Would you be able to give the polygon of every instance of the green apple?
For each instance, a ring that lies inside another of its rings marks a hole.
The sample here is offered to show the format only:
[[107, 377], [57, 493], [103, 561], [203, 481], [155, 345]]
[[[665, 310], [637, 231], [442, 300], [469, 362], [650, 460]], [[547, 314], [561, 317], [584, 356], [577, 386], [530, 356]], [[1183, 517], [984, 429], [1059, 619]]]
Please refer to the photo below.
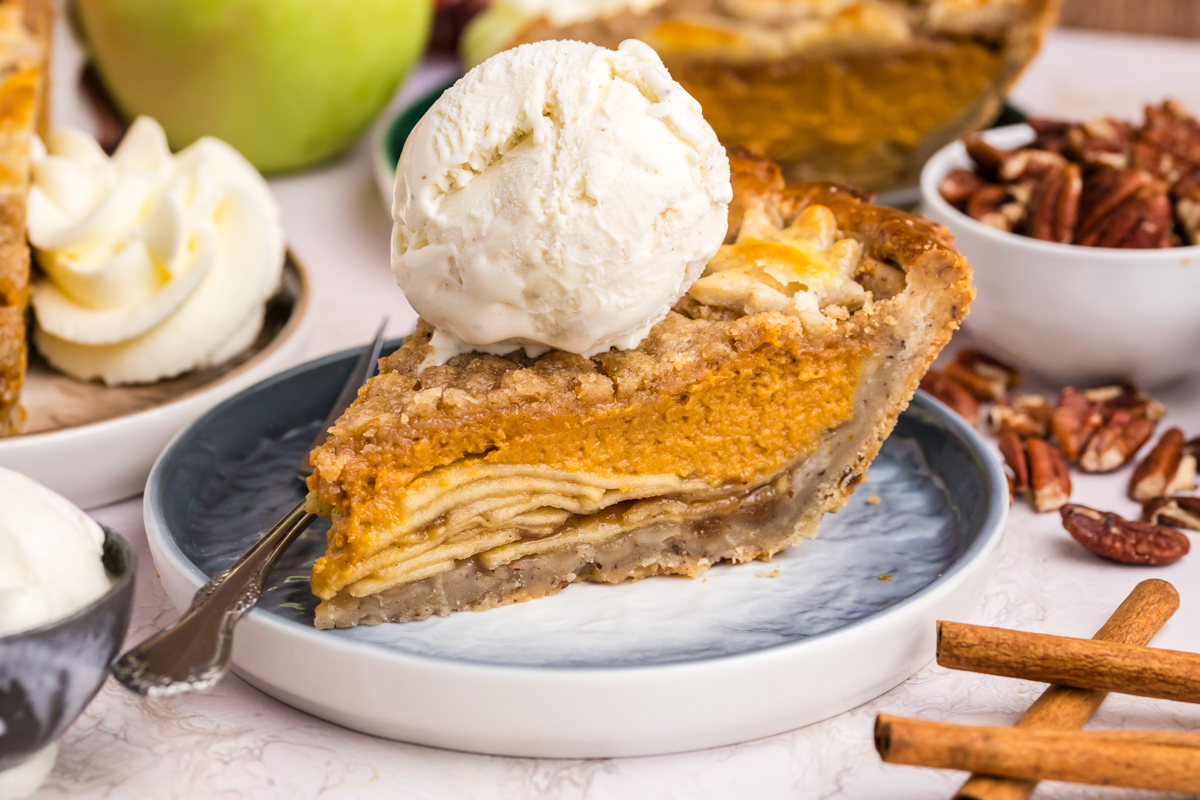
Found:
[[297, 169], [330, 158], [347, 148], [377, 115], [424, 50], [432, 18], [434, 0], [80, 0], [72, 0], [72, 12], [103, 84], [125, 116], [150, 115], [163, 125], [173, 150], [182, 148], [203, 135], [217, 136], [239, 149], [260, 171], [275, 172]]

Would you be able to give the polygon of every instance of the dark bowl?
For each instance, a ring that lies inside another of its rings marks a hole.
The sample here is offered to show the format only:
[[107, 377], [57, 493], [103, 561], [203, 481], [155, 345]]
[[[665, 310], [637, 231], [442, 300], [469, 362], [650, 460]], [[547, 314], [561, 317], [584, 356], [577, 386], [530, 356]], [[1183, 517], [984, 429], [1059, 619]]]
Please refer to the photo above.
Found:
[[48, 624], [0, 638], [0, 771], [14, 767], [55, 741], [71, 725], [103, 685], [110, 665], [124, 640], [131, 617], [137, 562], [136, 552], [122, 536], [106, 528], [102, 563], [113, 583], [104, 595], [71, 615]]

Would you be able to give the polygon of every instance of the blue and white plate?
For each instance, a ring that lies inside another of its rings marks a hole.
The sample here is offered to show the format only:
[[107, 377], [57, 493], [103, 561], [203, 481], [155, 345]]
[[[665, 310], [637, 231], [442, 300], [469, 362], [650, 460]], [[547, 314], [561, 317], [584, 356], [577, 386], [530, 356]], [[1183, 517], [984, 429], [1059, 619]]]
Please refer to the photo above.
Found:
[[[367, 733], [455, 749], [524, 756], [585, 757], [643, 755], [723, 745], [793, 729], [845, 711], [900, 684], [933, 657], [936, 619], [962, 617], [977, 600], [998, 547], [1008, 506], [1006, 480], [977, 433], [935, 401], [918, 394], [870, 469], [869, 478], [843, 510], [823, 520], [818, 536], [768, 562], [716, 566], [699, 579], [661, 578], [617, 585], [578, 584], [536, 602], [412, 623], [330, 631], [315, 630], [308, 573], [324, 548], [326, 523], [316, 525], [284, 556], [271, 578], [263, 602], [238, 627], [233, 659], [236, 673], [269, 694], [310, 713]], [[351, 367], [353, 353], [324, 358], [262, 382], [220, 405], [178, 436], [155, 465], [147, 488], [144, 515], [154, 560], [173, 604], [184, 609], [197, 588], [230, 563], [303, 495], [293, 470]]]

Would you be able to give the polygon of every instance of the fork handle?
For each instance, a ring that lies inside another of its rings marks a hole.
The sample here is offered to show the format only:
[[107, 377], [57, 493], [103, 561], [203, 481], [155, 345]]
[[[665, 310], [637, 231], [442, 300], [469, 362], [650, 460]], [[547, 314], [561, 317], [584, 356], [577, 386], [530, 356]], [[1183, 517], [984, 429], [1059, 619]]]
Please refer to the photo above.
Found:
[[112, 667], [113, 675], [125, 686], [142, 695], [161, 696], [208, 688], [220, 680], [229, 668], [234, 628], [239, 620], [259, 602], [266, 580], [280, 555], [316, 518], [304, 510], [305, 502], [301, 501], [236, 562], [213, 578], [196, 592], [189, 608], [178, 620], [123, 655]]

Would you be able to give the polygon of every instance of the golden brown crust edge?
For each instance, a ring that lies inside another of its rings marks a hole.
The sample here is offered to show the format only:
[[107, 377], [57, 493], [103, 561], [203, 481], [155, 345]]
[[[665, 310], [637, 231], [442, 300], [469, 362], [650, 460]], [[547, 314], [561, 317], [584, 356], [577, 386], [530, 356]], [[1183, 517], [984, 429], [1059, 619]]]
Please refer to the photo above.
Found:
[[[906, 290], [887, 302], [895, 305], [883, 313], [907, 321], [907, 329], [898, 326], [893, 333], [900, 335], [900, 351], [895, 357], [906, 359], [907, 367], [895, 370], [905, 378], [901, 384], [890, 387], [880, 417], [884, 421], [860, 447], [855, 464], [829, 496], [823, 511], [832, 512], [844, 505], [919, 387], [919, 382], [967, 314], [975, 293], [967, 260], [954, 249], [951, 234], [939, 224], [893, 209], [865, 204], [855, 196], [855, 191], [828, 182], [790, 185], [783, 192], [783, 205], [797, 213], [806, 205], [817, 203], [833, 209], [841, 230], [852, 234], [863, 242], [866, 255], [900, 266], [905, 272]], [[948, 324], [933, 324], [942, 319]]]
[[0, 123], [0, 160], [4, 168], [4, 178], [0, 186], [0, 434], [16, 433], [24, 417], [19, 401], [27, 367], [26, 316], [31, 261], [25, 226], [25, 195], [28, 187], [30, 138], [35, 132], [45, 135], [48, 128], [48, 76], [55, 5], [49, 0], [8, 0], [4, 5], [20, 9], [22, 25], [39, 48], [36, 62], [20, 61], [0, 81], [0, 106], [7, 111]]

